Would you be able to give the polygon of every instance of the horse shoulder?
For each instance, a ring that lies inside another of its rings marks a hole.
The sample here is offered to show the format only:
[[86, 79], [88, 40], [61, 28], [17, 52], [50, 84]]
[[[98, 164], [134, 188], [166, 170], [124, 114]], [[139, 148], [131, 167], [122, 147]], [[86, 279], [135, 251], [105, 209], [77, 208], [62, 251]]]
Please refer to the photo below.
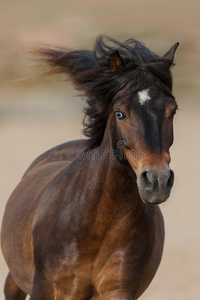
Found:
[[83, 151], [86, 147], [86, 140], [76, 140], [68, 142], [67, 142], [54, 147], [48, 150], [35, 159], [28, 168], [25, 173], [23, 177], [25, 177], [31, 171], [39, 166], [43, 164], [45, 164], [58, 161], [68, 161], [70, 162], [74, 160], [77, 156], [79, 152]]
[[[52, 197], [52, 193], [57, 193], [59, 198], [60, 189], [56, 188], [54, 182], [57, 178], [57, 181], [66, 186], [65, 178], [70, 177], [70, 174], [78, 171], [79, 164], [71, 168], [72, 171], [67, 167], [75, 160], [77, 151], [83, 151], [85, 145], [84, 141], [75, 141], [69, 143], [63, 144], [57, 147], [58, 153], [70, 151], [73, 155], [72, 160], [62, 159], [57, 159], [53, 160], [48, 157], [49, 150], [45, 153], [34, 162], [13, 192], [8, 201], [6, 206], [2, 225], [1, 238], [1, 244], [3, 253], [6, 261], [18, 285], [27, 292], [30, 292], [34, 271], [33, 248], [34, 250], [33, 237], [33, 231], [40, 218], [47, 218], [54, 201], [54, 197]], [[45, 227], [47, 233], [49, 228]], [[16, 262], [15, 256], [18, 258]]]

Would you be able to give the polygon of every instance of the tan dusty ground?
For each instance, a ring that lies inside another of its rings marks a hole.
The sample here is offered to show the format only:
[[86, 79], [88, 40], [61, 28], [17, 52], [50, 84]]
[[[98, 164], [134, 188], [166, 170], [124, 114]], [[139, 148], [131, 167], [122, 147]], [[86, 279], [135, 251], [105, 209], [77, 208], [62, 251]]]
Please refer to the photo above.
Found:
[[[90, 48], [98, 34], [107, 34], [122, 41], [130, 37], [134, 37], [145, 42], [148, 47], [160, 54], [164, 54], [172, 44], [178, 41], [181, 43], [176, 56], [177, 66], [174, 70], [174, 91], [178, 101], [180, 109], [175, 120], [175, 142], [171, 152], [172, 156], [172, 167], [175, 171], [176, 179], [172, 194], [168, 202], [161, 206], [166, 224], [166, 240], [163, 259], [158, 272], [151, 285], [141, 299], [145, 300], [200, 300], [200, 193], [199, 189], [200, 169], [200, 137], [199, 133], [200, 123], [200, 22], [200, 0], [194, 0], [108, 0], [78, 0], [60, 1], [39, 0], [29, 1], [25, 0], [11, 1], [0, 0], [0, 177], [0, 223], [7, 199], [28, 166], [35, 157], [49, 148], [65, 141], [81, 137], [81, 102], [73, 98], [73, 92], [62, 83], [58, 83], [41, 80], [29, 82], [25, 81], [14, 83], [12, 79], [40, 73], [41, 69], [27, 68], [27, 61], [22, 51], [33, 46], [32, 42], [63, 45], [74, 48]], [[8, 270], [0, 253], [0, 299], [3, 299], [3, 285]]]

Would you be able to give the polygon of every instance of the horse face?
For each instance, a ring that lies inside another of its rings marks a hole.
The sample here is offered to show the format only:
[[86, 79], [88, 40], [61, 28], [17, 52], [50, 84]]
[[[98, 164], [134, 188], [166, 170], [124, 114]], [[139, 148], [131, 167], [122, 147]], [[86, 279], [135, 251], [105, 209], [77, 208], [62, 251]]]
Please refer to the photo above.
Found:
[[169, 196], [174, 180], [174, 172], [169, 168], [170, 158], [169, 149], [173, 142], [173, 117], [177, 109], [177, 105], [173, 97], [168, 97], [162, 92], [157, 90], [153, 87], [139, 91], [132, 99], [128, 96], [115, 101], [113, 108], [113, 112], [115, 115], [117, 131], [118, 148], [122, 149], [130, 165], [136, 174], [139, 193], [142, 200], [147, 203], [156, 204], [164, 202]]

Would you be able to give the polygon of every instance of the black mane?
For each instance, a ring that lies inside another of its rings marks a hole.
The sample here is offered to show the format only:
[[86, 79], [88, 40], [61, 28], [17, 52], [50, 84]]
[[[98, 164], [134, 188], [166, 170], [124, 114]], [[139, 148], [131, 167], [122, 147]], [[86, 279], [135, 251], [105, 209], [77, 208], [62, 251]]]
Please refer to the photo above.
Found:
[[[99, 36], [92, 51], [74, 51], [63, 48], [56, 48], [40, 49], [36, 51], [51, 65], [52, 69], [49, 73], [59, 73], [63, 72], [68, 74], [70, 79], [78, 90], [83, 91], [87, 98], [88, 105], [85, 109], [85, 117], [83, 122], [84, 126], [84, 133], [88, 140], [88, 147], [93, 148], [99, 146], [102, 141], [113, 97], [129, 83], [133, 95], [139, 91], [152, 85], [156, 86], [167, 94], [171, 94], [172, 86], [172, 79], [169, 67], [172, 64], [168, 60], [153, 53], [142, 43], [134, 39], [130, 39], [122, 43], [105, 36]], [[108, 63], [109, 58], [117, 49], [124, 64], [121, 69], [114, 71], [110, 70]]]

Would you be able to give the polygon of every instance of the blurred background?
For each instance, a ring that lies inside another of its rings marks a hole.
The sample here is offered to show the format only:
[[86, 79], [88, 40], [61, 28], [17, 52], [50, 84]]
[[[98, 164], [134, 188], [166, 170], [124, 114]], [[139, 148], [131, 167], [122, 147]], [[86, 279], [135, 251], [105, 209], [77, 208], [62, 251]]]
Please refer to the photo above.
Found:
[[[91, 1], [70, 0], [62, 1], [36, 0], [32, 1], [20, 0], [16, 1], [12, 0], [6, 1], [0, 0], [0, 139], [1, 143], [0, 162], [0, 219], [1, 221], [6, 201], [28, 166], [39, 154], [56, 145], [72, 139], [81, 138], [83, 111], [84, 102], [80, 100], [70, 84], [63, 82], [64, 77], [38, 78], [27, 80], [17, 80], [24, 77], [33, 77], [44, 71], [43, 67], [35, 64], [26, 52], [39, 43], [64, 46], [77, 49], [91, 49], [98, 34], [106, 34], [121, 41], [133, 37], [144, 42], [153, 51], [163, 56], [176, 41], [181, 42], [176, 54], [176, 65], [173, 69], [174, 85], [174, 93], [180, 108], [175, 119], [175, 141], [171, 151], [172, 161], [171, 165], [175, 172], [176, 178], [172, 194], [169, 200], [161, 206], [165, 221], [166, 231], [166, 239], [163, 258], [159, 269], [151, 285], [140, 299], [147, 300], [177, 300], [200, 299], [200, 194], [199, 190], [200, 164], [199, 154], [200, 150], [199, 130], [200, 126], [200, 37], [200, 0], [194, 0], [141, 0], [124, 1], [112, 0]], [[3, 286], [7, 271], [6, 265], [0, 253], [0, 298], [3, 299]]]

